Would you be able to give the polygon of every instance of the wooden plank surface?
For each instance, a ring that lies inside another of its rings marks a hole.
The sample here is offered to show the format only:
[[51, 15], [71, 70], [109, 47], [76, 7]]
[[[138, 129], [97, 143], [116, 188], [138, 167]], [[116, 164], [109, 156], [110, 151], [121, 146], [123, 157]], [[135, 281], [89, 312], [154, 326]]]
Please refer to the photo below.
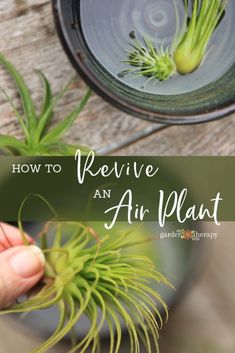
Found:
[[160, 132], [129, 146], [123, 150], [116, 152], [120, 155], [160, 155], [165, 156], [180, 155], [184, 156], [191, 155], [205, 155], [218, 156], [235, 155], [235, 139], [234, 135], [235, 127], [235, 115], [233, 115], [214, 122], [191, 126], [172, 126], [166, 129], [160, 131]]
[[[211, 123], [195, 126], [175, 126], [163, 130], [158, 130], [160, 126], [146, 122], [123, 113], [114, 108], [94, 94], [89, 103], [67, 136], [67, 141], [72, 142], [82, 143], [102, 152], [106, 153], [142, 155], [233, 155], [235, 151], [233, 132], [235, 124], [235, 116]], [[35, 101], [40, 103], [41, 95], [40, 83], [33, 73], [34, 68], [40, 68], [50, 79], [54, 92], [58, 93], [61, 88], [75, 73], [62, 49], [55, 31], [50, 2], [49, 0], [0, 0], [0, 49], [16, 66], [22, 73], [29, 84]], [[78, 78], [65, 97], [58, 106], [56, 113], [56, 120], [62, 119], [72, 108], [82, 96], [85, 90], [85, 84]], [[0, 132], [20, 136], [20, 131], [10, 107], [0, 97]], [[0, 86], [7, 88], [9, 94], [17, 100], [17, 96], [14, 85], [7, 74], [0, 67]], [[121, 146], [121, 152], [117, 151]]]

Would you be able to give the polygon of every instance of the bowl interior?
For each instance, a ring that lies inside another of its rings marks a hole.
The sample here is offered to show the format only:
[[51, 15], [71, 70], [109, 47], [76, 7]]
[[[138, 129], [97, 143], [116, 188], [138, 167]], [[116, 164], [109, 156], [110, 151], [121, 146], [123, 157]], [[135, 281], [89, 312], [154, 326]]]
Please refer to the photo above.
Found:
[[133, 74], [125, 75], [120, 77], [119, 73], [132, 68], [129, 64], [122, 62], [129, 56], [124, 50], [132, 50], [130, 43], [135, 43], [135, 41], [130, 39], [129, 34], [134, 32], [144, 48], [143, 38], [149, 38], [156, 48], [160, 48], [163, 42], [164, 48], [170, 49], [171, 44], [174, 40], [177, 24], [177, 13], [180, 20], [180, 27], [181, 29], [184, 16], [184, 0], [176, 0], [177, 11], [173, 0], [119, 0], [118, 2], [114, 0], [80, 0], [80, 15], [79, 19], [85, 40], [93, 55], [106, 70], [118, 80], [130, 87], [143, 92], [158, 95], [175, 95], [187, 93], [201, 88], [220, 78], [230, 69], [234, 62], [235, 52], [235, 37], [231, 38], [231, 34], [235, 29], [234, 17], [235, 13], [235, 9], [230, 2], [226, 16], [213, 35], [208, 53], [203, 63], [198, 70], [188, 76], [178, 75], [172, 79], [164, 82], [160, 82], [155, 79], [150, 81], [144, 77], [138, 77]]
[[[164, 46], [169, 47], [174, 37], [176, 26], [176, 10], [173, 0], [111, 0], [69, 0], [65, 2], [60, 0], [54, 0], [55, 17], [63, 44], [75, 66], [85, 79], [97, 92], [120, 108], [135, 115], [149, 119], [163, 122], [188, 123], [214, 119], [231, 112], [235, 95], [235, 36], [231, 35], [235, 32], [235, 2], [229, 1], [225, 16], [216, 30], [210, 43], [206, 57], [198, 70], [187, 76], [178, 75], [164, 82], [154, 81], [146, 83], [146, 78], [137, 78], [132, 73], [120, 78], [120, 72], [128, 68], [128, 64], [122, 62], [128, 57], [124, 50], [130, 49], [130, 40], [129, 33], [134, 30], [140, 41], [147, 36], [158, 46], [164, 41]], [[175, 0], [181, 24], [184, 11], [182, 0]]]

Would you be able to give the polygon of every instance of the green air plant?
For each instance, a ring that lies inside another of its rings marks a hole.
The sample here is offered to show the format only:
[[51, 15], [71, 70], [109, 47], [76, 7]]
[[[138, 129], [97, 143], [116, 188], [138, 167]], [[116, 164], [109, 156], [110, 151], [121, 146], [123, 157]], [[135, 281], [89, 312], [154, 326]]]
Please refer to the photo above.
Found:
[[151, 80], [152, 78], [156, 79], [160, 81], [164, 81], [172, 77], [175, 73], [175, 66], [174, 61], [170, 53], [168, 48], [164, 50], [163, 47], [164, 42], [158, 50], [153, 44], [151, 40], [144, 38], [144, 45], [138, 40], [132, 32], [132, 36], [133, 42], [130, 43], [132, 50], [127, 50], [128, 59], [124, 61], [126, 63], [136, 68], [128, 70], [122, 73], [126, 74], [129, 73], [133, 73], [138, 76], [143, 76], [147, 77]]
[[[0, 311], [0, 315], [15, 313], [29, 313], [36, 310], [41, 310], [56, 306], [60, 314], [56, 330], [47, 340], [38, 347], [33, 349], [31, 353], [46, 352], [60, 341], [67, 334], [71, 333], [71, 348], [67, 351], [71, 353], [76, 352], [83, 353], [88, 351], [94, 353], [100, 351], [100, 332], [104, 324], [107, 324], [109, 330], [110, 346], [109, 353], [119, 353], [122, 337], [122, 328], [124, 324], [129, 334], [130, 344], [130, 353], [140, 353], [140, 342], [144, 345], [148, 353], [158, 353], [158, 340], [159, 330], [163, 324], [163, 319], [158, 307], [160, 303], [167, 320], [168, 310], [166, 304], [156, 290], [156, 286], [160, 283], [170, 285], [163, 275], [159, 273], [150, 259], [137, 251], [134, 253], [134, 248], [147, 241], [138, 239], [134, 233], [127, 232], [103, 235], [97, 234], [94, 225], [90, 226], [76, 222], [61, 222], [53, 221], [47, 223], [40, 234], [41, 246], [46, 258], [46, 269], [41, 285], [24, 302], [20, 302], [5, 310]], [[78, 341], [73, 330], [74, 326], [80, 319], [83, 314], [90, 320], [90, 327], [82, 339]], [[18, 223], [26, 246], [28, 241], [24, 234], [21, 223]]]
[[208, 44], [214, 32], [224, 15], [228, 0], [192, 0], [190, 6], [188, 0], [183, 0], [184, 4], [184, 18], [182, 28], [179, 25], [179, 15], [176, 2], [174, 0], [176, 19], [176, 29], [174, 38], [170, 47], [164, 48], [164, 39], [162, 42], [160, 49], [156, 48], [153, 42], [149, 38], [144, 38], [144, 45], [137, 39], [134, 30], [129, 34], [133, 42], [129, 43], [132, 49], [126, 51], [128, 57], [124, 62], [133, 67], [120, 73], [121, 76], [131, 72], [137, 76], [145, 76], [150, 80], [155, 79], [162, 81], [168, 80], [177, 73], [185, 75], [193, 72], [199, 67], [205, 55]]
[[16, 116], [24, 134], [24, 138], [18, 139], [12, 136], [4, 135], [0, 135], [0, 149], [6, 154], [14, 155], [33, 156], [41, 155], [46, 156], [55, 155], [53, 156], [73, 155], [78, 148], [84, 153], [87, 153], [88, 149], [84, 147], [76, 145], [76, 146], [65, 143], [62, 139], [64, 135], [72, 125], [85, 106], [92, 92], [88, 89], [81, 101], [65, 119], [52, 128], [48, 130], [48, 126], [53, 116], [53, 110], [56, 104], [63, 95], [68, 87], [67, 85], [59, 95], [53, 98], [50, 85], [47, 79], [41, 71], [35, 71], [43, 83], [44, 91], [44, 99], [40, 113], [36, 113], [36, 109], [28, 88], [21, 75], [11, 63], [0, 53], [0, 62], [10, 74], [16, 83], [21, 98], [23, 109], [23, 113], [19, 112], [16, 108], [12, 100], [4, 89], [0, 89], [4, 97], [10, 104]]
[[[184, 31], [179, 43], [174, 52], [174, 58], [177, 70], [181, 74], [188, 74], [196, 70], [200, 65], [205, 55], [208, 44], [215, 30], [223, 16], [228, 2], [227, 0], [193, 0], [190, 8], [188, 0], [184, 0], [185, 12]], [[191, 12], [190, 18], [188, 19], [189, 12]]]

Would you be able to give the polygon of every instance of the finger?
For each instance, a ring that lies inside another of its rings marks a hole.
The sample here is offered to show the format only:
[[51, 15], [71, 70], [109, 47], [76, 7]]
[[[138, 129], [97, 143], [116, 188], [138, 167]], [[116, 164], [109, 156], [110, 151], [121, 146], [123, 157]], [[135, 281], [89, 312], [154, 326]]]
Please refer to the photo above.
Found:
[[[22, 236], [18, 228], [15, 227], [6, 223], [2, 223], [1, 221], [0, 226], [0, 252], [7, 249], [7, 248], [20, 245], [24, 245], [23, 244]], [[32, 238], [31, 238], [26, 234], [27, 239], [33, 244], [34, 242]]]
[[5, 251], [0, 254], [0, 308], [5, 308], [12, 304], [18, 297], [25, 294], [38, 283], [43, 275], [44, 271], [45, 258], [43, 254], [39, 248], [35, 246], [16, 246]]

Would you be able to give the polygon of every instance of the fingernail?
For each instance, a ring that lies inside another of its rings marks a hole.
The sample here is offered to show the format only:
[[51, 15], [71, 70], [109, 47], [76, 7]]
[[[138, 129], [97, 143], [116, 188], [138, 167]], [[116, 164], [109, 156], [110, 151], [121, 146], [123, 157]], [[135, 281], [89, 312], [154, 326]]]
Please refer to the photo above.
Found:
[[42, 270], [45, 263], [45, 258], [41, 250], [41, 249], [36, 246], [29, 246], [28, 248], [22, 251], [17, 253], [11, 257], [9, 263], [12, 268], [16, 274], [23, 278], [28, 278], [32, 277], [38, 273]]

